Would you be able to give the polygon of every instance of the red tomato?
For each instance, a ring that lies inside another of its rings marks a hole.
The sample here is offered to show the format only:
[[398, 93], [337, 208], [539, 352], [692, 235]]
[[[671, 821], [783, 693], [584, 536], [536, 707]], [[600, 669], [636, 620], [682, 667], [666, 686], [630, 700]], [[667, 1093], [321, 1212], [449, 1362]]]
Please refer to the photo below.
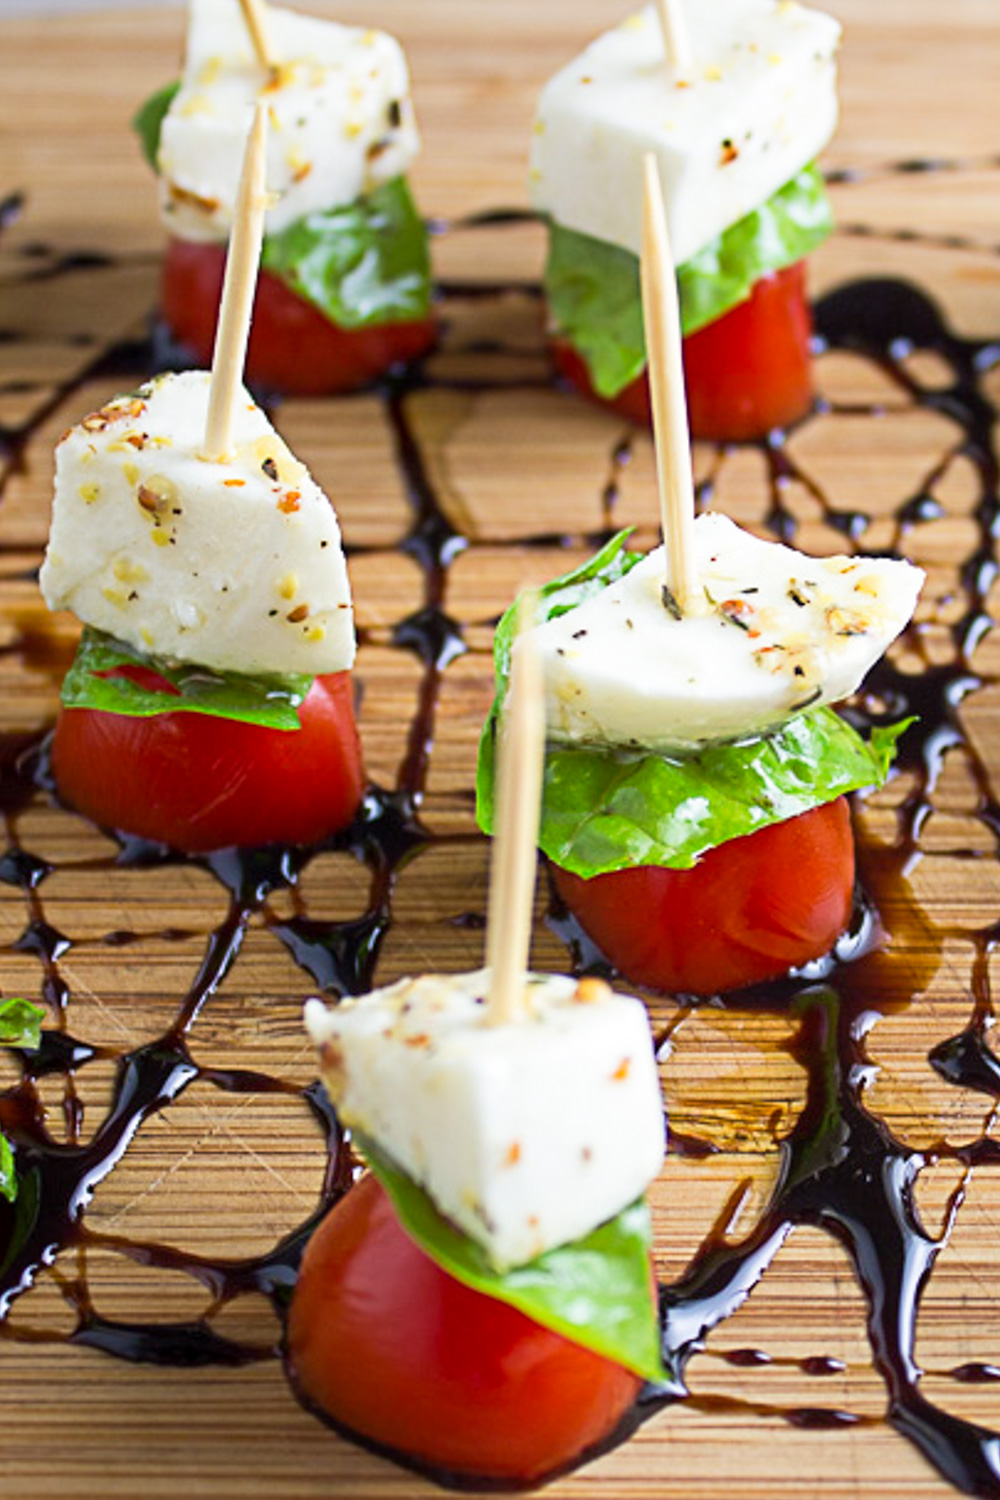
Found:
[[357, 809], [364, 786], [360, 749], [354, 718], [351, 676], [345, 672], [317, 677], [300, 711], [300, 730], [288, 732], [186, 711], [141, 718], [85, 709], [61, 709], [56, 727], [51, 757], [56, 784], [64, 800], [98, 824], [156, 840], [191, 853], [237, 844], [248, 846], [273, 842], [312, 843], [348, 825]]
[[637, 867], [585, 880], [553, 865], [553, 878], [560, 896], [607, 958], [626, 979], [661, 990], [705, 995], [766, 981], [827, 952], [847, 925], [852, 905], [855, 864], [848, 803], [843, 797], [795, 817], [726, 843], [706, 853], [693, 868]]
[[[339, 394], [363, 387], [395, 365], [411, 361], [430, 350], [437, 335], [433, 318], [384, 324], [352, 330], [340, 328], [273, 274], [263, 269], [259, 276], [245, 370], [247, 380], [292, 395]], [[172, 238], [168, 243], [161, 286], [161, 313], [173, 336], [190, 350], [203, 366], [211, 363], [227, 247]]]
[[585, 397], [609, 409], [637, 426], [650, 426], [652, 421], [648, 381], [645, 371], [613, 397], [601, 397], [594, 388], [586, 362], [573, 345], [565, 338], [557, 335], [550, 340], [550, 351], [556, 372]]
[[611, 1433], [633, 1402], [642, 1384], [638, 1376], [541, 1326], [508, 1305], [471, 1290], [447, 1275], [405, 1233], [382, 1186], [370, 1175], [363, 1178], [321, 1224], [306, 1250], [288, 1321], [287, 1350], [290, 1373], [300, 1395], [344, 1427], [424, 1464], [459, 1475], [530, 1482], [563, 1466]]
[[[809, 412], [813, 397], [810, 361], [811, 318], [805, 291], [804, 261], [759, 279], [749, 299], [682, 341], [691, 436], [712, 441], [747, 441], [764, 436], [771, 429], [790, 425]], [[647, 378], [644, 373], [605, 404], [639, 426], [651, 421]], [[585, 363], [568, 342], [556, 338], [552, 351], [557, 371], [591, 399], [602, 400], [594, 392]]]

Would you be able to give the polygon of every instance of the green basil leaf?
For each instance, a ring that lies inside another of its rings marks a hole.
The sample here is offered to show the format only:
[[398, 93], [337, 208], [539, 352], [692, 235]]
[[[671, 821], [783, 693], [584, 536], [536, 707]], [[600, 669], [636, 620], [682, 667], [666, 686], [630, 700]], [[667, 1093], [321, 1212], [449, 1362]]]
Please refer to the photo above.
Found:
[[[586, 361], [595, 391], [611, 399], [641, 374], [646, 362], [637, 257], [628, 251], [552, 223], [544, 287], [554, 323]], [[780, 270], [809, 254], [833, 230], [832, 214], [820, 171], [810, 164], [757, 209], [736, 222], [677, 269], [683, 333], [689, 334], [713, 321], [749, 296], [754, 284], [765, 273]]]
[[[823, 707], [796, 716], [767, 735], [710, 746], [693, 755], [666, 755], [593, 746], [546, 745], [539, 847], [558, 865], [585, 878], [639, 865], [690, 868], [708, 849], [824, 804], [845, 793], [886, 781], [897, 741], [913, 719], [875, 730], [867, 741], [831, 708]], [[591, 562], [539, 590], [538, 621], [554, 617], [634, 566], [638, 557], [624, 550], [626, 533], [615, 537]], [[497, 695], [482, 732], [477, 771], [477, 818], [483, 831], [492, 833], [494, 817], [495, 738], [507, 685], [516, 603], [499, 622], [495, 644]]]
[[[39, 1047], [41, 1023], [45, 1015], [44, 1010], [24, 999], [11, 997], [0, 1001], [0, 1043], [33, 1049]], [[0, 1130], [0, 1195], [9, 1202], [16, 1201], [18, 1190], [18, 1182], [13, 1148], [4, 1134]]]
[[0, 1195], [9, 1202], [13, 1202], [17, 1196], [17, 1178], [13, 1148], [4, 1134], [0, 1130]]
[[444, 1220], [427, 1194], [368, 1139], [355, 1132], [355, 1141], [391, 1199], [406, 1232], [447, 1273], [474, 1290], [514, 1306], [536, 1322], [634, 1371], [645, 1379], [659, 1383], [669, 1378], [661, 1359], [659, 1330], [650, 1263], [651, 1230], [647, 1205], [641, 1199], [579, 1241], [549, 1251], [527, 1264], [500, 1273], [492, 1266], [484, 1249]]
[[[341, 328], [351, 329], [424, 319], [431, 307], [432, 287], [427, 231], [404, 178], [400, 177], [383, 184], [353, 202], [303, 216], [283, 230], [265, 237], [261, 264]], [[137, 111], [132, 122], [147, 160], [156, 171], [162, 122], [181, 85], [177, 80], [152, 95]]]
[[[15, 1180], [14, 1191], [9, 1197], [1, 1186], [0, 1191], [10, 1201], [14, 1201], [13, 1219], [0, 1250], [3, 1258], [0, 1262], [0, 1278], [4, 1275], [14, 1263], [37, 1225], [41, 1198], [41, 1181], [39, 1167], [35, 1164]], [[4, 1154], [0, 1146], [0, 1158]]]
[[[592, 557], [575, 569], [541, 586], [535, 593], [539, 606], [536, 617], [539, 623], [567, 612], [627, 574], [642, 558], [642, 554], [629, 552], [625, 547], [631, 530], [623, 530], [615, 535]], [[505, 696], [510, 667], [510, 655], [516, 628], [516, 610], [512, 605], [503, 615], [497, 626], [494, 645], [497, 691]]]
[[181, 87], [180, 80], [175, 80], [151, 95], [138, 109], [132, 119], [132, 127], [139, 137], [144, 157], [154, 171], [158, 171], [158, 155], [162, 125], [171, 104]]
[[[298, 710], [307, 695], [314, 679], [307, 675], [296, 674], [250, 677], [188, 663], [169, 662], [154, 656], [143, 656], [126, 644], [86, 626], [73, 663], [63, 682], [61, 701], [68, 708], [86, 708], [133, 717], [149, 717], [164, 713], [195, 712], [292, 732], [299, 728]], [[172, 690], [165, 689], [118, 674], [121, 668], [139, 669], [163, 678]]]
[[36, 1049], [40, 1042], [40, 1028], [46, 1011], [23, 998], [12, 998], [0, 1001], [0, 1044]]
[[[703, 853], [723, 843], [800, 814], [850, 791], [885, 782], [894, 742], [911, 721], [904, 721], [867, 742], [830, 708], [823, 708], [795, 717], [769, 735], [742, 742], [713, 745], [690, 757], [620, 752], [599, 747], [547, 746], [539, 846], [559, 866], [585, 877], [647, 864], [689, 869]], [[492, 780], [492, 742], [497, 721], [492, 717], [490, 742], [485, 746], [483, 780]], [[492, 797], [484, 797], [480, 814], [486, 832], [492, 829]]]
[[558, 333], [568, 339], [586, 364], [595, 392], [609, 400], [640, 376], [646, 364], [638, 259], [631, 251], [563, 227], [551, 221], [548, 253], [543, 278], [549, 315]]
[[403, 177], [384, 184], [349, 204], [309, 214], [264, 240], [262, 264], [340, 327], [354, 329], [390, 322], [413, 321], [427, 316], [431, 301], [431, 282], [427, 232]]
[[691, 333], [713, 321], [749, 296], [755, 282], [766, 273], [777, 271], [805, 257], [833, 231], [833, 215], [820, 171], [811, 164], [759, 207], [734, 224], [679, 268], [678, 283], [684, 332]]

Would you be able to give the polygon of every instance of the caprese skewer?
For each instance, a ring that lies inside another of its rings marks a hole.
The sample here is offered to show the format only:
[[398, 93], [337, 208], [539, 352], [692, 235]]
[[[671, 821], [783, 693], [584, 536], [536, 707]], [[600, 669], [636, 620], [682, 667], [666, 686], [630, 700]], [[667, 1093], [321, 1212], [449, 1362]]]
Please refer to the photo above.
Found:
[[[628, 551], [625, 532], [611, 540], [594, 559], [540, 589], [532, 639], [543, 664], [548, 732], [540, 838], [559, 892], [610, 961], [627, 979], [663, 990], [705, 994], [767, 980], [826, 953], [848, 922], [854, 883], [854, 853], [845, 793], [885, 780], [900, 727], [863, 738], [830, 706], [849, 696], [913, 613], [924, 574], [903, 560], [863, 557], [812, 557], [750, 534], [719, 513], [695, 517], [680, 368], [680, 335], [665, 218], [656, 205], [656, 165], [647, 157], [646, 235], [643, 268], [659, 475], [667, 545], [644, 557]], [[514, 610], [502, 619], [496, 636], [497, 700], [483, 732], [478, 780], [478, 818], [488, 832], [493, 826], [494, 741], [510, 670]]]
[[[405, 57], [397, 41], [381, 31], [349, 26], [248, 0], [191, 0], [183, 78], [160, 91], [141, 108], [135, 120], [147, 156], [159, 176], [161, 213], [170, 237], [162, 276], [161, 312], [168, 331], [200, 364], [209, 362], [242, 145], [257, 100], [266, 103], [271, 123], [266, 182], [271, 197], [246, 375], [250, 383], [287, 394], [338, 393], [361, 387], [394, 366], [426, 353], [435, 339], [427, 233], [404, 176], [419, 148]], [[247, 24], [241, 10], [259, 19], [256, 31]]]
[[465, 1481], [535, 1482], [585, 1457], [617, 1430], [645, 1381], [663, 1381], [644, 1189], [658, 1173], [664, 1150], [663, 1110], [645, 1008], [596, 981], [526, 973], [542, 743], [541, 702], [523, 656], [516, 671], [512, 724], [505, 746], [501, 818], [492, 870], [486, 970], [405, 980], [329, 1010], [318, 999], [308, 1003], [305, 1022], [319, 1049], [323, 1082], [371, 1170], [326, 1217], [307, 1248], [287, 1322], [287, 1365], [302, 1399], [342, 1428], [412, 1463]]
[[332, 504], [239, 382], [264, 209], [263, 160], [266, 114], [261, 107], [248, 146], [213, 371], [164, 375], [86, 416], [58, 444], [51, 534], [39, 581], [49, 608], [72, 610], [86, 628], [66, 681], [51, 754], [56, 785], [65, 800], [99, 824], [192, 851], [276, 841], [312, 843], [352, 821], [364, 785], [349, 673], [355, 650], [352, 604], [337, 519]]
[[680, 294], [692, 436], [720, 440], [747, 440], [800, 419], [811, 406], [810, 315], [805, 295], [804, 258], [830, 233], [833, 218], [815, 158], [833, 133], [837, 117], [835, 57], [841, 27], [831, 17], [789, 0], [669, 0], [669, 10], [686, 43], [681, 57], [653, 3], [596, 40], [549, 81], [539, 99], [532, 140], [529, 190], [533, 206], [548, 220], [550, 238], [544, 281], [555, 364], [574, 384], [642, 424], [650, 417], [639, 281], [643, 154], [653, 152], [662, 175]]

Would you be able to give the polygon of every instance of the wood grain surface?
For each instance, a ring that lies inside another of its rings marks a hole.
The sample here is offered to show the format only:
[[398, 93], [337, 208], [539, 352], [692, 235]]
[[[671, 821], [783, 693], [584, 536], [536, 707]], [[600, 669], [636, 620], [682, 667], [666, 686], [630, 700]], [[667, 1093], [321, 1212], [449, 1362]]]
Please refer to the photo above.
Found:
[[[617, 478], [616, 520], [650, 544], [657, 517], [649, 439], [635, 436], [628, 465], [614, 469], [622, 425], [549, 386], [536, 299], [543, 236], [534, 225], [447, 229], [433, 243], [447, 321], [431, 384], [408, 399], [408, 419], [448, 518], [469, 544], [448, 570], [444, 603], [469, 648], [443, 672], [421, 817], [438, 838], [401, 869], [377, 977], [477, 965], [482, 934], [456, 917], [484, 910], [487, 845], [474, 831], [471, 793], [478, 731], [491, 697], [491, 623], [517, 588], [564, 570], [607, 523], [604, 488]], [[126, 123], [140, 100], [176, 72], [181, 13], [136, 10], [0, 26], [0, 194], [24, 193], [23, 211], [0, 235], [0, 422], [31, 437], [6, 460], [0, 519], [0, 728], [33, 736], [51, 721], [77, 627], [45, 612], [33, 577], [47, 536], [53, 440], [114, 390], [100, 362], [108, 345], [144, 337], [155, 302], [160, 234], [152, 184]], [[862, 1298], [838, 1244], [810, 1229], [796, 1231], [746, 1305], [712, 1335], [689, 1373], [698, 1402], [666, 1409], [620, 1449], [551, 1486], [553, 1498], [747, 1500], [784, 1495], [934, 1500], [953, 1491], [884, 1420], [886, 1392], [871, 1363]], [[76, 1254], [63, 1256], [16, 1305], [0, 1353], [0, 1490], [21, 1497], [403, 1497], [436, 1494], [433, 1486], [335, 1437], [296, 1406], [275, 1357], [240, 1370], [137, 1367], [47, 1338], [73, 1327], [64, 1289], [82, 1271]], [[900, 275], [931, 291], [957, 332], [982, 339], [1000, 335], [1000, 113], [996, 83], [1000, 12], [995, 0], [832, 0], [844, 23], [842, 123], [823, 165], [854, 172], [832, 190], [840, 229], [812, 261], [815, 292], [862, 275]], [[444, 220], [521, 204], [530, 113], [541, 81], [586, 40], [624, 13], [612, 0], [357, 0], [341, 18], [385, 25], [407, 45], [425, 146], [413, 183], [423, 210]], [[264, 1251], [314, 1207], [325, 1162], [313, 1122], [297, 1096], [224, 1093], [202, 1082], [148, 1121], [87, 1212], [91, 1228], [212, 1256]], [[189, 864], [149, 871], [108, 866], [111, 841], [40, 794], [19, 823], [22, 845], [56, 867], [40, 891], [45, 920], [73, 942], [60, 961], [72, 1034], [120, 1052], [167, 1028], [227, 903], [221, 885]], [[975, 932], [997, 919], [1000, 866], [961, 853], [992, 850], [967, 760], [949, 760], [908, 883], [925, 916], [891, 970], [895, 1001], [871, 1032], [869, 1103], [910, 1146], [962, 1143], [991, 1128], [991, 1099], [945, 1085], [927, 1065], [928, 1048], [966, 1024]], [[658, 1267], [676, 1278], [743, 1185], [733, 1237], [749, 1229], [776, 1176], [779, 1140], [803, 1107], [804, 1074], [786, 1048], [794, 1026], [787, 1016], [709, 1007], [683, 1016], [664, 999], [650, 1001], [655, 1026], [672, 1030], [662, 1069], [672, 1126], [717, 1148], [706, 1160], [671, 1156], [654, 1194]], [[413, 519], [382, 403], [367, 396], [285, 403], [278, 425], [335, 500], [347, 541], [361, 629], [362, 732], [370, 777], [391, 787], [398, 776], [428, 668], [394, 641], [394, 627], [425, 604], [426, 579], [399, 546]], [[796, 462], [842, 507], [888, 513], [921, 488], [957, 439], [948, 415], [918, 410], [872, 362], [837, 353], [819, 360], [818, 389], [831, 406], [791, 439]], [[988, 1168], [975, 1173], [924, 1303], [917, 1346], [928, 1393], [952, 1411], [1000, 1425], [1000, 1384], [960, 1384], [948, 1372], [971, 1361], [1000, 1362], [999, 1178]], [[241, 957], [199, 1020], [191, 1045], [200, 1065], [257, 1069], [304, 1085], [315, 1070], [298, 1018], [311, 981], [267, 928], [293, 901], [281, 892], [251, 925]], [[907, 546], [930, 573], [922, 612], [932, 653], [949, 620], [976, 492], [968, 462], [957, 454], [938, 490], [947, 514], [910, 534]], [[206, 1292], [186, 1276], [147, 1269], [110, 1250], [88, 1250], [84, 1269], [94, 1302], [108, 1318], [184, 1320], [206, 1311]], [[761, 452], [697, 450], [697, 475], [716, 474], [716, 505], [758, 524], [771, 500]], [[312, 915], [356, 917], [368, 902], [368, 873], [344, 853], [314, 860], [296, 897]], [[0, 989], [38, 995], [40, 958], [18, 946], [29, 916], [21, 890], [0, 884]], [[264, 1300], [245, 1296], [218, 1314], [218, 1329], [268, 1348], [277, 1330]], [[998, 694], [989, 678], [964, 711], [979, 751], [999, 771]], [[934, 1231], [962, 1168], [946, 1162], [921, 1174], [918, 1203]], [[78, 1072], [85, 1136], [107, 1107], [111, 1061]], [[788, 494], [805, 548], [839, 547], [804, 488]], [[782, 1411], [821, 1404], [860, 1419], [835, 1431], [798, 1430]], [[533, 961], [541, 968], [565, 965], [565, 947], [544, 923], [542, 886]], [[891, 839], [899, 783], [869, 805], [871, 836]], [[53, 1134], [64, 1131], [64, 1077], [43, 1082]], [[748, 1372], [723, 1356], [747, 1347], [767, 1352], [771, 1364]], [[943, 377], [933, 356], [914, 353], [911, 372], [928, 385]], [[975, 657], [982, 675], [997, 668], [996, 638], [987, 634]], [[820, 1354], [843, 1364], [821, 1382], [800, 1364]], [[935, 173], [899, 171], [900, 162], [938, 159]], [[983, 379], [1000, 398], [998, 370]]]

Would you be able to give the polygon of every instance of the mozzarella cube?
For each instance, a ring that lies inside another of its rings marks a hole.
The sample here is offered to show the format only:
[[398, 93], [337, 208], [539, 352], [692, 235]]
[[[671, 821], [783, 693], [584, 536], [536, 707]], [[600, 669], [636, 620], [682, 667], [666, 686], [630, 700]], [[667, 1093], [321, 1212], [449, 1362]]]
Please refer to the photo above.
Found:
[[268, 5], [268, 42], [278, 66], [271, 82], [264, 78], [237, 0], [191, 0], [183, 83], [163, 122], [158, 158], [163, 219], [172, 232], [191, 240], [226, 240], [230, 228], [243, 154], [256, 100], [262, 93], [270, 105], [266, 186], [277, 198], [266, 219], [267, 232], [274, 234], [307, 214], [351, 203], [363, 193], [407, 170], [419, 148], [404, 54], [395, 39], [382, 32], [343, 25]]
[[352, 666], [355, 647], [351, 598], [337, 519], [329, 500], [244, 390], [237, 401], [232, 458], [209, 462], [199, 454], [205, 433], [210, 375], [195, 371], [157, 378], [133, 395], [119, 397], [66, 433], [57, 449], [52, 527], [39, 582], [50, 609], [71, 609], [81, 620], [144, 652], [244, 674], [337, 672]]
[[680, 79], [667, 61], [656, 7], [650, 5], [592, 43], [545, 85], [537, 110], [531, 151], [530, 194], [533, 205], [563, 226], [639, 254], [642, 235], [642, 163], [645, 152], [655, 153], [662, 179], [674, 260], [681, 264], [771, 196], [810, 162], [828, 141], [837, 123], [835, 56], [841, 26], [830, 17], [789, 0], [680, 0], [695, 63], [691, 76]]
[[308, 1001], [304, 1021], [320, 1051], [322, 1078], [343, 1122], [366, 1134], [431, 1196], [440, 1211], [486, 1250], [500, 1269], [528, 1262], [546, 1250], [580, 1238], [633, 1202], [659, 1172], [665, 1148], [663, 1111], [647, 1016], [640, 1001], [615, 994], [600, 981], [533, 975], [527, 977], [528, 1018], [495, 1026], [487, 1020], [488, 970], [463, 975], [411, 978], [329, 1010], [318, 1000]]
[[705, 611], [676, 618], [664, 604], [665, 554], [661, 546], [621, 579], [572, 610], [533, 629], [532, 634], [545, 674], [547, 731], [552, 740], [654, 751], [694, 751], [709, 743], [761, 735], [802, 710], [848, 697], [912, 616], [924, 574], [906, 561], [842, 556], [816, 558], [753, 536], [721, 514], [705, 513], [694, 522], [695, 570], [706, 597]]

